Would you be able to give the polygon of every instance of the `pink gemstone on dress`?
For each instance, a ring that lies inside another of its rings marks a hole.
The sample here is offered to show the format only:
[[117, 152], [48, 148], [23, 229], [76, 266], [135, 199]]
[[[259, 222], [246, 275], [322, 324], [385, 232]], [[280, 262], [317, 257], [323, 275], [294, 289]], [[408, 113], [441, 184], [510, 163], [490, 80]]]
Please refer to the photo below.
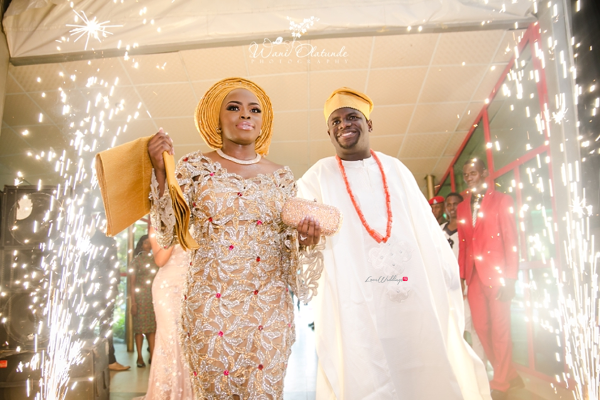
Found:
[[263, 326], [261, 325], [260, 325], [257, 327], [259, 328], [257, 329], [262, 331], [263, 330]]
[[197, 372], [196, 371], [193, 372], [195, 377], [196, 375], [197, 377]]
[[259, 258], [258, 256], [256, 259], [257, 262], [260, 262], [261, 260], [260, 256]]
[[224, 372], [223, 372], [225, 376], [228, 376], [229, 375], [229, 371], [228, 370], [224, 370]]
[[221, 293], [216, 293], [215, 297], [216, 295], [216, 298], [220, 298], [221, 297]]
[[212, 217], [209, 217], [208, 220], [210, 222], [214, 221], [213, 220]]
[[187, 300], [187, 295], [184, 295], [184, 300]]
[[403, 281], [408, 281], [408, 277], [403, 277]]
[[239, 192], [236, 194], [240, 197], [243, 195], [241, 194], [243, 193]]
[[221, 331], [220, 330], [218, 334], [221, 338], [223, 336], [223, 332]]
[[258, 220], [257, 223], [257, 225], [262, 225], [262, 221]]
[[254, 292], [254, 295], [257, 295], [259, 291], [258, 290], [254, 290], [253, 294]]
[[188, 157], [186, 157], [182, 160], [185, 162], [189, 161], [188, 160]]
[[213, 174], [211, 171], [210, 176], [214, 176], [214, 172]]
[[230, 245], [229, 248], [229, 250], [233, 250], [234, 246], [232, 245]]
[[259, 364], [258, 367], [259, 370], [262, 370], [264, 368], [262, 364]]

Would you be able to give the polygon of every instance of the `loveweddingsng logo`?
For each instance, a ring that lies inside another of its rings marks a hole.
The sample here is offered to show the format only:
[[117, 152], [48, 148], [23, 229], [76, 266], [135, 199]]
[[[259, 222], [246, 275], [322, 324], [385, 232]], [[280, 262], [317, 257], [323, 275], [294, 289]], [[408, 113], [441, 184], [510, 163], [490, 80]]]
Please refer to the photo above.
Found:
[[257, 63], [261, 64], [270, 63], [313, 63], [338, 64], [347, 63], [348, 53], [343, 45], [340, 49], [333, 50], [325, 49], [309, 43], [301, 43], [297, 41], [320, 18], [311, 17], [304, 19], [302, 23], [297, 24], [288, 17], [292, 38], [291, 42], [280, 37], [273, 41], [266, 37], [261, 44], [254, 42], [250, 43], [249, 50], [251, 63]]
[[398, 285], [401, 282], [406, 282], [408, 281], [408, 277], [404, 276], [403, 277], [399, 277], [395, 275], [390, 275], [392, 276], [380, 276], [377, 278], [370, 276], [364, 281], [367, 283], [376, 283], [397, 282]]

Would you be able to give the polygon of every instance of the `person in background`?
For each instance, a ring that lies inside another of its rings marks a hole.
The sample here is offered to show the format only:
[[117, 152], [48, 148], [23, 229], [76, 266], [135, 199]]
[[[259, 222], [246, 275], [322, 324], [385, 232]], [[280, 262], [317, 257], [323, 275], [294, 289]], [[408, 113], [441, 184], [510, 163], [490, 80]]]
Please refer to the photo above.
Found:
[[510, 196], [494, 190], [494, 185], [487, 185], [488, 171], [484, 162], [479, 159], [467, 160], [463, 167], [463, 177], [468, 187], [465, 200], [457, 206], [457, 211], [459, 242], [459, 267], [463, 286], [468, 285], [468, 300], [472, 315], [473, 324], [494, 371], [494, 377], [490, 384], [492, 400], [506, 400], [508, 389], [519, 388], [525, 386], [512, 364], [512, 348], [510, 310], [511, 301], [514, 296], [519, 264], [518, 249], [518, 239], [512, 200]]
[[[107, 318], [100, 329], [103, 334], [111, 328], [113, 321], [113, 315], [116, 299], [118, 295], [119, 275], [119, 269], [116, 244], [115, 239], [107, 237], [102, 229], [97, 228], [91, 239], [91, 244], [99, 249], [95, 259], [95, 267], [97, 271], [97, 279], [104, 283], [104, 289], [108, 290], [108, 294], [102, 289], [102, 295], [99, 301], [108, 300], [104, 314]], [[108, 359], [110, 371], [125, 371], [130, 369], [130, 366], [123, 365], [117, 362], [113, 340], [112, 331], [107, 339], [109, 347]]]
[[166, 248], [159, 246], [156, 240], [154, 229], [150, 227], [149, 234], [154, 260], [159, 269], [152, 285], [152, 294], [157, 327], [156, 334], [156, 344], [154, 354], [154, 365], [150, 373], [147, 394], [141, 399], [148, 400], [193, 400], [194, 396], [191, 384], [190, 373], [184, 356], [178, 329], [181, 324], [181, 305], [184, 287], [189, 264], [189, 254], [178, 244]]
[[149, 345], [149, 350], [150, 354], [149, 363], [151, 363], [155, 341], [156, 324], [155, 315], [152, 298], [152, 284], [158, 268], [155, 263], [153, 256], [151, 252], [152, 247], [148, 235], [144, 235], [139, 239], [134, 252], [134, 257], [131, 263], [130, 270], [131, 275], [130, 282], [131, 313], [133, 317], [133, 329], [135, 336], [136, 347], [138, 356], [137, 361], [137, 367], [146, 367], [142, 352], [143, 338], [145, 335]]
[[447, 222], [444, 216], [444, 212], [445, 208], [444, 203], [444, 197], [440, 196], [436, 196], [429, 200], [429, 204], [431, 207], [432, 212], [438, 222], [439, 226]]
[[[440, 225], [456, 258], [458, 259], [459, 253], [459, 239], [457, 223], [457, 206], [463, 201], [463, 197], [459, 193], [453, 192], [447, 195], [444, 203], [445, 207], [445, 212], [448, 217], [448, 222]], [[487, 360], [482, 344], [477, 335], [473, 326], [469, 304], [466, 297], [467, 293], [466, 286], [463, 293], [464, 300], [465, 320], [465, 338], [486, 366]]]

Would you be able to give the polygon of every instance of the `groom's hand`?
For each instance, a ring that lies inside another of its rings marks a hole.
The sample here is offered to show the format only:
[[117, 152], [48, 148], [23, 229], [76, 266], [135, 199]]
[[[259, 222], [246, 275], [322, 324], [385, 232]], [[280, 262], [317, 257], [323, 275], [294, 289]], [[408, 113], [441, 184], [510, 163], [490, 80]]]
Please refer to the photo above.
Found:
[[321, 229], [319, 224], [317, 220], [312, 217], [308, 216], [301, 221], [298, 226], [299, 244], [306, 246], [315, 245], [319, 243], [321, 234]]

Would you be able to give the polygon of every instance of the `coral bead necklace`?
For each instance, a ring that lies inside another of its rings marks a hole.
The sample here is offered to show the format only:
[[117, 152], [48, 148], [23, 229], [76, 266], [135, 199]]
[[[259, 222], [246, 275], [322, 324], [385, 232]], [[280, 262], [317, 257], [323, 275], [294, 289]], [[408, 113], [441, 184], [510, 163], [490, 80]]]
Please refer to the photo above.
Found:
[[372, 156], [376, 162], [381, 173], [385, 193], [387, 213], [387, 222], [386, 235], [385, 237], [370, 227], [357, 202], [350, 187], [342, 161], [337, 155], [336, 158], [340, 171], [341, 171], [346, 187], [348, 193], [356, 211], [363, 225], [372, 238], [379, 243], [386, 243], [391, 236], [392, 222], [392, 215], [390, 197], [387, 181], [381, 162], [374, 151], [370, 150]]

